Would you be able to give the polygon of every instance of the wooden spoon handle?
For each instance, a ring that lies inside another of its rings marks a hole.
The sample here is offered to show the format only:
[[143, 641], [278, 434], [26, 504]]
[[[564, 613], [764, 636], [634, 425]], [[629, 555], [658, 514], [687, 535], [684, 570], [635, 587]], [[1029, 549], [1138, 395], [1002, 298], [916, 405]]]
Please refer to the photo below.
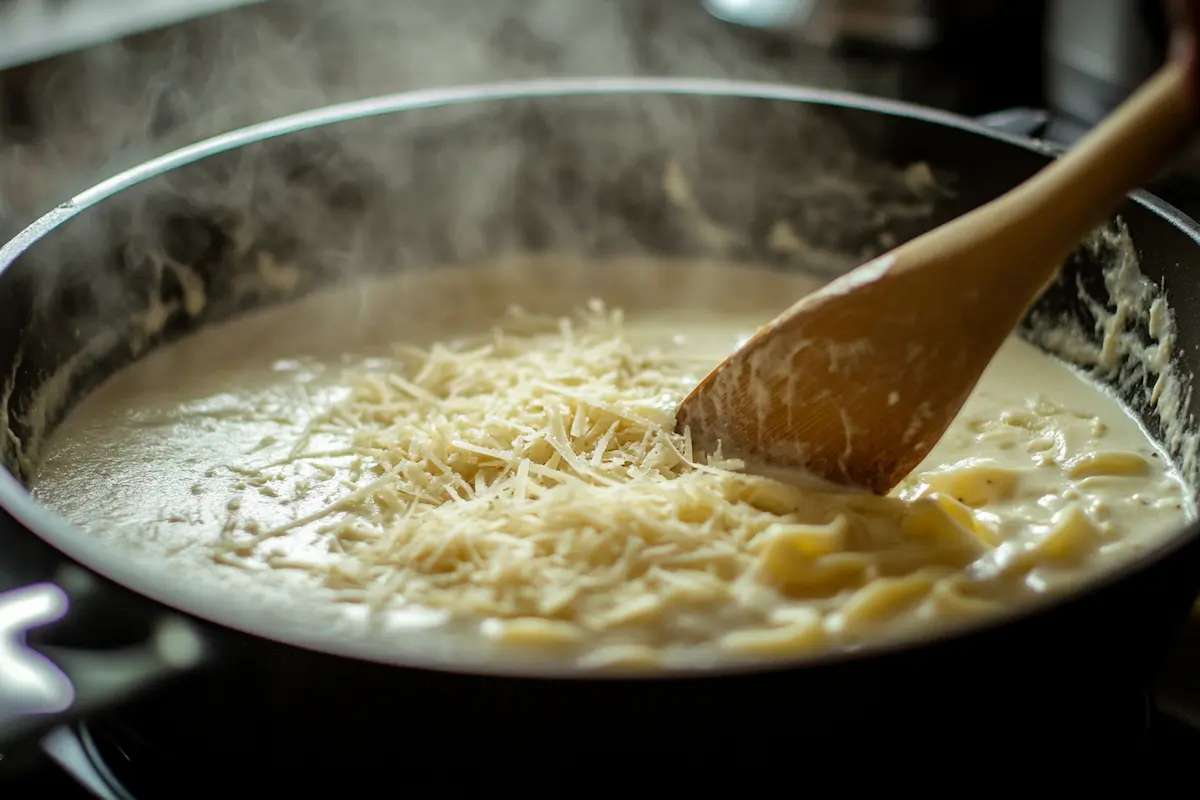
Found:
[[1069, 151], [1032, 178], [1001, 197], [894, 250], [888, 272], [896, 273], [921, 269], [929, 280], [963, 280], [963, 269], [971, 269], [970, 280], [989, 296], [995, 308], [992, 320], [997, 334], [1010, 332], [1042, 289], [1054, 278], [1063, 261], [1089, 232], [1108, 218], [1122, 203], [1126, 193], [1149, 179], [1189, 140], [1199, 113], [1191, 59], [1173, 58], [1108, 118]]
[[1120, 205], [1125, 194], [1148, 180], [1185, 145], [1195, 126], [1198, 113], [1194, 78], [1190, 63], [1183, 59], [1172, 59], [1103, 122], [1056, 162], [1018, 190], [1021, 202], [1046, 214], [1046, 224], [1053, 224], [1075, 243], [1106, 218]]

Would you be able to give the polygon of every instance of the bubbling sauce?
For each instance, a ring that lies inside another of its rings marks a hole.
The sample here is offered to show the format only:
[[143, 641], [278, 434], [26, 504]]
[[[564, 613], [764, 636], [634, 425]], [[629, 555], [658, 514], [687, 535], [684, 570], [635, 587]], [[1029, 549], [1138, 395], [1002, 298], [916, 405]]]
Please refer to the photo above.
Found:
[[800, 655], [975, 620], [1093, 578], [1159, 545], [1195, 516], [1189, 492], [1160, 451], [1116, 400], [1016, 337], [1005, 344], [954, 423], [924, 463], [886, 499], [828, 486], [798, 486], [744, 473], [735, 462], [700, 459], [673, 429], [672, 409], [698, 380], [765, 322], [814, 286], [805, 277], [743, 267], [624, 261], [588, 268], [556, 260], [411, 272], [372, 286], [338, 290], [221, 325], [159, 351], [110, 379], [80, 405], [54, 435], [33, 487], [40, 502], [124, 552], [214, 591], [229, 592], [336, 636], [366, 636], [398, 654], [419, 640], [442, 652], [567, 662], [591, 668], [649, 668]]

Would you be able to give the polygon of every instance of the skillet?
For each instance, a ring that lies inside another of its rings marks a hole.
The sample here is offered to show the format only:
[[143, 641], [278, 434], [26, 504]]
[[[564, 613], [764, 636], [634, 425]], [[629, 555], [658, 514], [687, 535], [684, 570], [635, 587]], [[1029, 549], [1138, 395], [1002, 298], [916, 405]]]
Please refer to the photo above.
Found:
[[[785, 86], [704, 80], [583, 78], [420, 91], [324, 108], [236, 131], [163, 156], [97, 185], [43, 217], [0, 249], [0, 413], [7, 434], [0, 448], [0, 586], [17, 588], [0, 598], [0, 720], [0, 750], [31, 742], [56, 724], [121, 708], [193, 750], [250, 760], [278, 781], [300, 766], [372, 762], [388, 770], [394, 748], [432, 759], [450, 741], [472, 741], [478, 758], [496, 741], [518, 743], [526, 752], [572, 754], [582, 746], [567, 726], [632, 752], [738, 750], [750, 731], [787, 723], [788, 743], [812, 752], [869, 732], [872, 742], [911, 746], [913, 726], [966, 733], [976, 748], [1007, 742], [1017, 727], [1025, 744], [1053, 743], [1095, 718], [1091, 748], [1131, 748], [1101, 725], [1095, 697], [1115, 685], [1144, 685], [1186, 615], [1200, 583], [1200, 528], [1194, 525], [1104, 580], [976, 627], [911, 642], [880, 644], [809, 660], [632, 678], [449, 662], [431, 656], [383, 657], [362, 641], [329, 642], [242, 599], [199, 590], [131, 561], [36, 503], [27, 491], [40, 444], [79, 400], [115, 371], [164, 344], [226, 319], [380, 270], [455, 264], [502, 251], [710, 258], [830, 275], [1002, 193], [1055, 156], [1055, 147], [938, 111], [854, 95]], [[1175, 374], [1185, 382], [1200, 364], [1200, 279], [1191, 263], [1200, 256], [1198, 226], [1163, 201], [1140, 192], [1122, 208], [1114, 246], [1081, 247], [1027, 320], [1032, 337], [1040, 320], [1066, 318], [1091, 331], [1105, 300], [1104, 273], [1129, 254], [1176, 311]], [[672, 159], [683, 166], [707, 218], [746, 235], [719, 252], [663, 189], [662, 169]], [[1143, 397], [1150, 377], [1132, 362], [1106, 379], [1159, 439], [1172, 433]], [[238, 719], [217, 743], [172, 722], [189, 715]], [[800, 256], [770, 246], [770, 230], [781, 218], [789, 221], [813, 251]], [[294, 267], [295, 280], [246, 282], [265, 259]], [[200, 309], [187, 303], [185, 283], [161, 255], [199, 281], [207, 300]], [[158, 329], [132, 324], [153, 303], [169, 310]], [[1189, 392], [1177, 416], [1188, 429], [1195, 404]], [[170, 708], [154, 699], [165, 684], [173, 686]]]

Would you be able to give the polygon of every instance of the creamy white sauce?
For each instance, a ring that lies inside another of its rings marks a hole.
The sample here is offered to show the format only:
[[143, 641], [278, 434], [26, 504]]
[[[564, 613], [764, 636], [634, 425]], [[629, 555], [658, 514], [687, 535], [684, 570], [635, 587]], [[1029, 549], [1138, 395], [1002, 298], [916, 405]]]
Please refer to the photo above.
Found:
[[[804, 277], [744, 268], [628, 261], [588, 270], [559, 262], [515, 263], [484, 269], [460, 268], [407, 274], [378, 285], [309, 298], [290, 307], [255, 314], [159, 351], [108, 381], [74, 412], [52, 438], [33, 490], [41, 502], [122, 551], [215, 591], [237, 592], [286, 616], [306, 617], [335, 635], [367, 635], [361, 608], [344, 603], [302, 571], [248, 570], [214, 563], [212, 546], [232, 513], [273, 523], [304, 515], [330, 501], [330, 491], [312, 489], [323, 477], [315, 466], [284, 473], [268, 484], [239, 482], [227, 466], [285, 459], [308, 421], [348, 391], [340, 376], [346, 370], [383, 362], [394, 340], [425, 344], [483, 330], [512, 302], [540, 312], [565, 314], [594, 295], [628, 311], [630, 333], [647, 344], [667, 348], [693, 364], [697, 381], [765, 322], [815, 285]], [[947, 434], [897, 493], [909, 499], [936, 489], [952, 496], [996, 489], [991, 497], [962, 497], [996, 541], [949, 578], [938, 578], [939, 592], [912, 593], [912, 602], [887, 601], [899, 611], [850, 635], [841, 616], [852, 591], [818, 599], [769, 596], [776, 623], [791, 614], [819, 613], [829, 644], [853, 644], [863, 637], [926, 630], [972, 613], [975, 599], [1008, 606], [1076, 584], [1160, 544], [1194, 515], [1188, 491], [1140, 427], [1112, 398], [1024, 342], [1008, 341]], [[1043, 557], [1044, 542], [1073, 519], [1091, 526], [1084, 550], [1069, 558]], [[273, 544], [294, 555], [327, 558], [328, 546], [313, 526], [300, 526]], [[375, 631], [383, 647], [396, 644], [395, 627], [425, 627], [441, 618], [435, 611], [412, 610], [391, 617], [391, 627]], [[1086, 461], [1096, 453], [1115, 455], [1130, 475]], [[775, 647], [757, 642], [745, 649], [756, 656], [790, 653], [786, 642]], [[467, 634], [461, 646], [480, 646]]]

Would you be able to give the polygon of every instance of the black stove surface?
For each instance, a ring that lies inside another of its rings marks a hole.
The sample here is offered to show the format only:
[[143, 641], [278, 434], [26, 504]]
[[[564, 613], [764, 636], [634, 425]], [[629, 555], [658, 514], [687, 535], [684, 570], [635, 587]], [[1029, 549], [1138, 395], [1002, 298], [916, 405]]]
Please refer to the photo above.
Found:
[[[222, 764], [218, 755], [175, 752], [147, 739], [125, 722], [107, 719], [56, 732], [40, 759], [19, 771], [12, 765], [0, 768], [0, 796], [11, 799], [97, 797], [112, 800], [171, 798], [186, 796], [216, 796], [236, 786], [239, 792], [257, 788], [253, 764]], [[697, 762], [708, 763], [707, 754], [691, 752], [686, 764], [659, 751], [654, 759], [642, 759], [631, 753], [612, 753], [611, 760], [592, 747], [583, 746], [579, 762], [562, 761], [523, 771], [520, 781], [524, 796], [556, 795], [555, 786], [578, 785], [582, 778], [594, 789], [598, 783], [628, 786], [654, 777], [645, 773], [647, 763], [673, 763], [678, 774], [663, 776], [677, 786], [690, 775], [706, 783], [726, 775], [738, 775], [739, 784], [748, 789], [744, 775], [759, 775], [774, 788], [779, 776], [763, 768], [764, 753], [761, 740], [743, 753], [713, 753], [710, 770], [696, 769]], [[258, 775], [263, 787], [278, 793], [311, 791], [315, 783], [336, 772], [346, 777], [340, 788], [346, 793], [394, 782], [401, 772], [407, 788], [421, 788], [422, 776], [430, 787], [446, 788], [448, 779], [459, 793], [473, 794], [475, 786], [496, 786], [497, 772], [479, 768], [478, 754], [464, 752], [447, 743], [441, 748], [445, 763], [414, 762], [398, 741], [395, 759], [368, 764], [299, 765], [288, 774]], [[1200, 731], [1158, 710], [1145, 692], [1116, 692], [1104, 701], [1112, 712], [1101, 716], [1103, 729], [1078, 732], [1088, 742], [1102, 737], [1115, 749], [1123, 750], [1123, 760], [1153, 769], [1158, 776], [1188, 770], [1200, 751]], [[972, 735], [970, 731], [948, 731], [929, 741], [935, 751]], [[1068, 756], [1078, 742], [1065, 741], [1062, 756]], [[448, 771], [456, 757], [465, 769]], [[240, 725], [242, 720], [225, 720], [219, 724]], [[610, 764], [598, 775], [596, 763]], [[231, 781], [231, 771], [237, 771], [236, 783]], [[1031, 725], [1042, 724], [1033, 715]], [[874, 745], [890, 749], [889, 742]], [[538, 783], [529, 782], [536, 771]]]

